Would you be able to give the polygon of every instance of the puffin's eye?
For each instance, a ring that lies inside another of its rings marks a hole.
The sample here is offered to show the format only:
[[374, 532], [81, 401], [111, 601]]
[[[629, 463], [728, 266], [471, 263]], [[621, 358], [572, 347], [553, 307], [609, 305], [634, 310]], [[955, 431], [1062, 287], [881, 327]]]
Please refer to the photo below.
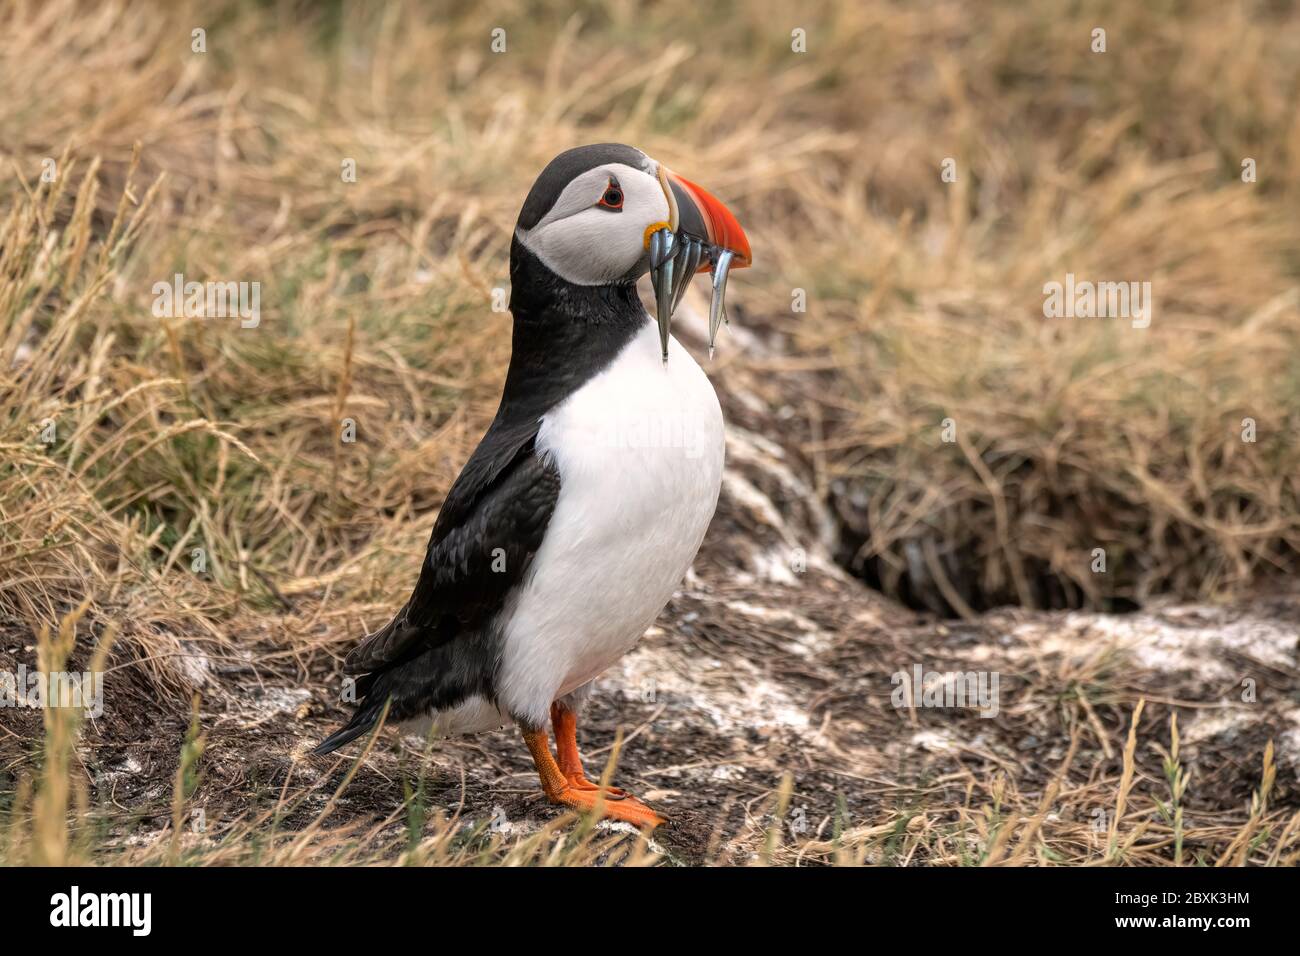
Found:
[[619, 211], [622, 209], [624, 198], [622, 190], [617, 186], [611, 183], [606, 189], [597, 205], [615, 211]]

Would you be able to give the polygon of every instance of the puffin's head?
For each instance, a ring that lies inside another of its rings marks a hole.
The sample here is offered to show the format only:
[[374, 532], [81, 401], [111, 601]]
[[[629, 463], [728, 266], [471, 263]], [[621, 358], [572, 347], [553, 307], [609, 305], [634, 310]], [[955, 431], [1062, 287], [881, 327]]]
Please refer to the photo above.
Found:
[[572, 148], [553, 159], [538, 177], [522, 207], [515, 236], [549, 270], [568, 283], [581, 286], [632, 284], [648, 271], [652, 274], [663, 355], [666, 360], [670, 319], [691, 277], [702, 270], [713, 273], [713, 301], [710, 311], [710, 348], [724, 313], [724, 293], [729, 269], [750, 266], [751, 256], [747, 238], [733, 215], [712, 195], [631, 146], [617, 144], [599, 144]]

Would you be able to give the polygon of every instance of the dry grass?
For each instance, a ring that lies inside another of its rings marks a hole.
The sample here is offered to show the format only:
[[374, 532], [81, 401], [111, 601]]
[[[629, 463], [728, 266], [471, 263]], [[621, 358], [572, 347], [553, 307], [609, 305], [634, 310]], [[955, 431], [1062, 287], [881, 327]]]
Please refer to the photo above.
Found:
[[[814, 3], [783, 19], [760, 5], [608, 2], [411, 5], [52, 3], [7, 6], [0, 24], [0, 627], [38, 635], [80, 607], [71, 658], [82, 663], [110, 631], [122, 694], [161, 690], [176, 710], [195, 692], [222, 695], [221, 665], [255, 658], [264, 672], [303, 682], [389, 613], [421, 551], [432, 513], [491, 415], [507, 352], [509, 316], [490, 312], [491, 289], [505, 285], [510, 227], [533, 175], [555, 152], [581, 141], [631, 141], [725, 196], [746, 226], [758, 259], [732, 293], [733, 317], [772, 344], [767, 357], [730, 357], [738, 369], [772, 377], [771, 405], [794, 409], [790, 428], [844, 522], [853, 565], [890, 595], [967, 613], [1001, 603], [1110, 606], [1163, 593], [1218, 598], [1298, 570], [1300, 222], [1297, 14], [1289, 4], [1096, 4]], [[956, 822], [931, 809], [768, 853], [769, 858], [911, 859], [922, 846], [932, 862], [1157, 862], [1151, 797], [1118, 806], [1104, 846], [1086, 829], [1044, 828], [1049, 799], [981, 779]], [[624, 851], [550, 828], [515, 844], [491, 833], [465, 841], [451, 819], [398, 854], [403, 862], [607, 860]], [[344, 829], [305, 843], [270, 816], [242, 820], [213, 851], [213, 861], [348, 862], [372, 858], [374, 832]], [[1110, 320], [1044, 320], [1041, 285], [1065, 276], [1153, 282], [1157, 312], [1149, 330]], [[175, 274], [262, 283], [261, 326], [153, 317], [151, 286]], [[1220, 845], [1233, 863], [1246, 859], [1261, 831], [1279, 834], [1265, 860], [1294, 863], [1297, 825], [1267, 807], [1267, 767], [1256, 810], [1221, 833], [1183, 830], [1170, 786], [1168, 840]], [[79, 819], [76, 790], [31, 784], [26, 754], [8, 765], [28, 782], [7, 801], [17, 822], [48, 799], [34, 860], [81, 859], [94, 850], [46, 827], [54, 815]], [[73, 728], [63, 728], [42, 766], [64, 769]], [[176, 851], [169, 839], [130, 858], [159, 863]], [[489, 53], [489, 31], [507, 28], [508, 53]], [[792, 27], [808, 29], [808, 54], [790, 53]], [[1258, 184], [1238, 180], [1243, 156], [1258, 160]], [[1107, 54], [1087, 48], [1095, 25], [1108, 28]], [[1093, 547], [1107, 549], [1108, 575], [1089, 572]], [[207, 54], [191, 53], [190, 30], [207, 28]], [[939, 162], [956, 158], [958, 182], [940, 183]], [[358, 443], [339, 442], [342, 418], [357, 422]], [[1240, 421], [1258, 421], [1258, 442], [1242, 443]], [[808, 294], [806, 314], [789, 311], [794, 288]], [[939, 440], [944, 418], [957, 424], [957, 443]], [[344, 160], [356, 160], [356, 183], [339, 177]]]
[[[1294, 216], [1300, 123], [1291, 104], [1300, 79], [1295, 11], [1285, 4], [1035, 4], [971, 16], [946, 5], [914, 12], [907, 41], [852, 59], [850, 86], [868, 99], [854, 128], [860, 153], [830, 182], [818, 212], [791, 232], [790, 285], [809, 286], [810, 310], [791, 330], [804, 367], [828, 370], [830, 436], [822, 443], [857, 565], [888, 592], [943, 610], [979, 610], [1005, 603], [1042, 607], [1121, 607], [1162, 594], [1219, 599], [1300, 567], [1299, 449], [1295, 441], [1300, 403], [1300, 230]], [[1125, 319], [1044, 319], [1043, 286], [1070, 274], [1095, 281], [1150, 281], [1156, 309], [1149, 329], [1136, 329]], [[1087, 37], [1098, 24], [1108, 29], [1109, 52], [1092, 54]], [[941, 158], [957, 159], [958, 182], [938, 184]], [[1259, 183], [1240, 181], [1242, 158], [1258, 161]], [[1093, 548], [1107, 550], [1107, 574], [1092, 573]], [[1257, 442], [1242, 442], [1243, 418], [1258, 423]], [[942, 440], [949, 419], [957, 441]]]
[[[1005, 775], [969, 784], [965, 803], [957, 807], [921, 806], [878, 824], [847, 829], [831, 840], [809, 840], [786, 847], [776, 862], [824, 861], [840, 865], [882, 863], [891, 865], [980, 866], [1241, 866], [1246, 865], [1293, 866], [1300, 862], [1300, 814], [1289, 810], [1252, 812], [1244, 823], [1234, 816], [1187, 828], [1161, 801], [1145, 795], [1129, 801], [1133, 779], [1131, 768], [1119, 782], [1107, 777], [1079, 787], [1064, 784], [1075, 752], [1072, 746], [1067, 758], [1041, 794], [1019, 792]], [[1273, 768], [1270, 750], [1263, 765], [1259, 807], [1264, 805]], [[1185, 858], [1180, 853], [1185, 842], [1222, 850], [1202, 850]], [[1125, 751], [1126, 766], [1131, 766], [1138, 742], [1134, 735]]]

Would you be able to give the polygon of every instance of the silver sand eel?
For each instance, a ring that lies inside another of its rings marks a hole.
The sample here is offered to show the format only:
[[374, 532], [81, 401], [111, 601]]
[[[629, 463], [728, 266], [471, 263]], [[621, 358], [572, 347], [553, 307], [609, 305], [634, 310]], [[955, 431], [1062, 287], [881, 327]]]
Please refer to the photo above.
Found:
[[725, 305], [726, 286], [734, 256], [732, 251], [720, 248], [688, 234], [676, 236], [666, 227], [651, 234], [649, 249], [651, 281], [656, 301], [656, 314], [663, 362], [667, 361], [671, 319], [684, 296], [687, 287], [706, 255], [711, 265], [712, 292], [709, 313], [709, 356], [713, 357], [718, 328], [728, 320]]

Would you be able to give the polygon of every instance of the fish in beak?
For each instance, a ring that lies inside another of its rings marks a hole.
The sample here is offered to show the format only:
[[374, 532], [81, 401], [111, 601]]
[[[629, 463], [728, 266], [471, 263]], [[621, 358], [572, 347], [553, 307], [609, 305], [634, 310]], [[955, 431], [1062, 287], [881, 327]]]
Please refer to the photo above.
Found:
[[669, 205], [669, 225], [648, 235], [651, 280], [656, 300], [656, 313], [663, 360], [667, 361], [671, 319], [691, 279], [699, 272], [708, 271], [713, 278], [709, 318], [709, 349], [711, 358], [718, 329], [726, 318], [725, 295], [727, 280], [732, 269], [748, 267], [751, 263], [751, 252], [745, 233], [733, 215], [718, 199], [696, 184], [673, 173], [660, 163], [658, 175]]

